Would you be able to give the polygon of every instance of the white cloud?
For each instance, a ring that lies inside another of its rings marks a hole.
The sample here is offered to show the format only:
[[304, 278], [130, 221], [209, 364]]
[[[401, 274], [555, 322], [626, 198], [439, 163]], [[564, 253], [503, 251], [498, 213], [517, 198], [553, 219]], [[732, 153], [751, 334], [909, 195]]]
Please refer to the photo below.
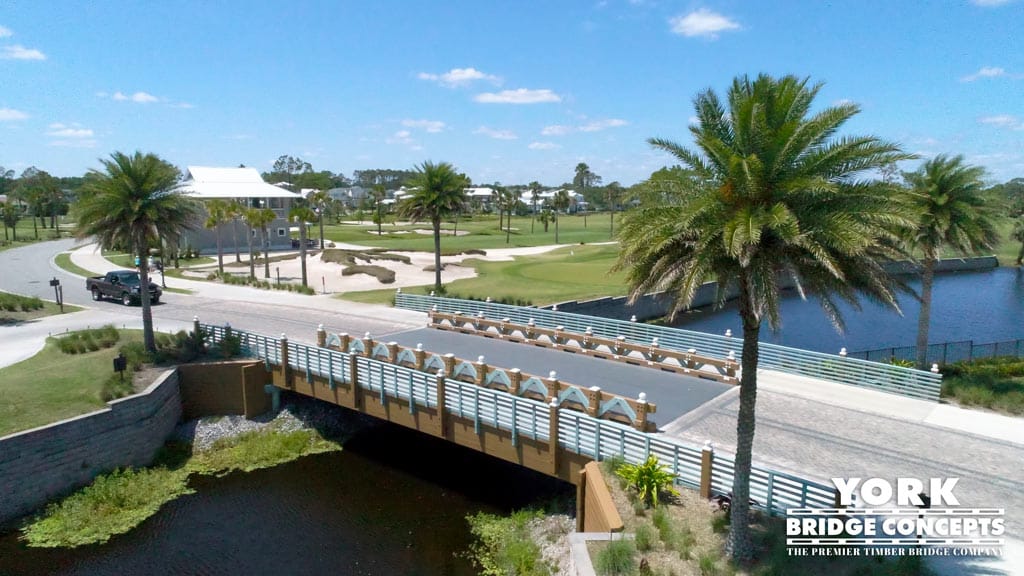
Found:
[[475, 96], [474, 100], [481, 103], [527, 104], [560, 102], [563, 98], [549, 89], [538, 89], [534, 90], [530, 89], [521, 88], [514, 90], [506, 90], [496, 93], [482, 93]]
[[9, 37], [13, 35], [13, 32], [9, 29], [3, 26], [0, 26], [0, 38]]
[[555, 143], [549, 142], [542, 142], [536, 141], [529, 144], [528, 148], [532, 150], [551, 150], [561, 148], [561, 146]]
[[717, 40], [719, 32], [739, 29], [740, 25], [727, 17], [707, 9], [702, 8], [684, 16], [680, 15], [670, 19], [671, 29], [673, 33], [689, 37], [704, 37]]
[[119, 101], [130, 101], [138, 103], [150, 103], [159, 101], [160, 99], [148, 93], [140, 91], [130, 95], [126, 95], [118, 90], [112, 96], [113, 99]]
[[85, 128], [81, 128], [79, 124], [65, 125], [61, 123], [53, 123], [49, 125], [49, 130], [46, 135], [59, 138], [92, 138], [94, 134], [93, 130]]
[[602, 120], [596, 120], [580, 126], [579, 130], [583, 132], [593, 132], [616, 127], [620, 127], [628, 125], [627, 121], [620, 119], [604, 119]]
[[446, 124], [441, 121], [421, 119], [419, 120], [406, 119], [401, 121], [402, 126], [410, 128], [414, 128], [421, 129], [429, 133], [437, 133], [441, 132], [446, 128]]
[[1016, 74], [1007, 72], [1004, 68], [998, 67], [983, 66], [976, 72], [959, 78], [961, 82], [972, 82], [984, 78], [991, 78], [1004, 77], [1016, 79], [1024, 78], [1024, 74]]
[[22, 120], [27, 119], [29, 115], [21, 111], [15, 109], [7, 108], [0, 108], [0, 121], [7, 121]]
[[13, 45], [9, 46], [5, 46], [0, 49], [0, 59], [33, 60], [45, 60], [46, 56], [40, 50], [26, 48], [21, 45]]
[[994, 126], [1001, 128], [1007, 128], [1017, 130], [1024, 130], [1024, 122], [1021, 122], [1017, 117], [1006, 114], [996, 115], [979, 118], [979, 122], [983, 124]]
[[1016, 0], [971, 0], [972, 3], [978, 6], [987, 7], [995, 7], [1000, 6], [1011, 3]]
[[422, 72], [417, 75], [418, 79], [432, 81], [448, 87], [455, 87], [467, 85], [478, 80], [485, 80], [497, 84], [501, 84], [501, 78], [497, 76], [485, 73], [474, 68], [471, 67], [467, 68], [455, 68], [447, 72], [441, 74], [437, 74]]
[[513, 132], [509, 130], [497, 130], [484, 126], [482, 126], [473, 132], [476, 134], [482, 134], [494, 139], [505, 140], [513, 140], [519, 137]]
[[552, 126], [547, 126], [542, 129], [541, 134], [548, 136], [559, 136], [569, 134], [574, 129], [570, 126], [560, 125], [550, 125]]
[[412, 139], [410, 130], [401, 130], [396, 132], [390, 137], [385, 140], [387, 144], [396, 144], [415, 145], [415, 140]]

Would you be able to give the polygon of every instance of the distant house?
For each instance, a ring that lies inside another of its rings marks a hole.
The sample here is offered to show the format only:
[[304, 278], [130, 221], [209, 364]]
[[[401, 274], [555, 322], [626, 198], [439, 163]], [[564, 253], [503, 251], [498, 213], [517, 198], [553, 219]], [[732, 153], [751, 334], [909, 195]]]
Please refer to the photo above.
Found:
[[[584, 199], [583, 195], [578, 193], [571, 189], [564, 189], [568, 194], [570, 203], [566, 213], [575, 213], [579, 211], [586, 211], [588, 208], [588, 204]], [[554, 189], [552, 190], [540, 191], [537, 196], [537, 210], [540, 211], [544, 209], [550, 208], [555, 195], [562, 191], [563, 189]], [[534, 201], [532, 191], [527, 190], [521, 193], [520, 200], [526, 206], [528, 210], [532, 211]]]
[[[283, 187], [269, 184], [264, 181], [257, 170], [252, 168], [225, 168], [188, 166], [187, 178], [182, 185], [183, 193], [202, 201], [219, 199], [237, 202], [245, 207], [270, 208], [278, 217], [268, 225], [268, 238], [271, 250], [291, 249], [291, 240], [289, 232], [288, 214], [293, 201], [300, 196]], [[237, 237], [239, 250], [248, 250], [248, 240], [245, 235], [248, 227], [241, 220], [222, 224], [219, 228], [224, 253], [235, 252], [235, 238]], [[183, 238], [181, 248], [190, 247], [204, 253], [216, 252], [216, 235], [214, 230], [207, 229], [200, 223], [199, 227], [186, 233]], [[260, 232], [254, 230], [255, 246], [259, 247]]]
[[351, 208], [358, 207], [364, 200], [370, 196], [370, 191], [362, 186], [352, 186], [350, 187], [341, 187], [329, 189], [327, 192], [331, 198], [342, 202], [346, 207]]

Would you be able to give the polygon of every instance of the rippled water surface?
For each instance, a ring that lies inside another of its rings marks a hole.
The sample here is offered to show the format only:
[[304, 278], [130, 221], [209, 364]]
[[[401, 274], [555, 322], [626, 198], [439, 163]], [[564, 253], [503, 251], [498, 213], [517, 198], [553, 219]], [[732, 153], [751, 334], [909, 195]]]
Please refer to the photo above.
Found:
[[[1024, 271], [1012, 268], [1000, 268], [991, 271], [937, 275], [934, 287], [929, 341], [933, 343], [967, 340], [983, 343], [1020, 339], [1024, 338]], [[912, 296], [902, 295], [899, 300], [903, 316], [874, 303], [864, 301], [860, 312], [845, 304], [841, 308], [846, 324], [846, 334], [839, 334], [826, 318], [817, 299], [801, 300], [794, 292], [788, 292], [782, 303], [781, 312], [783, 327], [778, 333], [762, 328], [762, 341], [835, 354], [842, 346], [851, 351], [915, 345], [919, 304]], [[734, 303], [721, 310], [702, 309], [681, 316], [676, 323], [677, 327], [719, 334], [730, 328], [735, 336], [741, 335], [741, 323]], [[912, 287], [919, 290], [919, 282], [913, 282]]]

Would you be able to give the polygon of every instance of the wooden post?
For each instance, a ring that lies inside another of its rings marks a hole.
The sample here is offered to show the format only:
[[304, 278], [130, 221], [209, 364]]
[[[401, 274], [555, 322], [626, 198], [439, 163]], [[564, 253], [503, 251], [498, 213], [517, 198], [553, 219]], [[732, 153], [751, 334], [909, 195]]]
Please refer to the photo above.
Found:
[[374, 341], [368, 331], [363, 338], [364, 350], [364, 356], [368, 358], [373, 358], [373, 353]]
[[422, 344], [418, 343], [414, 351], [415, 365], [415, 369], [418, 371], [422, 371], [424, 366], [426, 353], [422, 348]]
[[397, 342], [391, 341], [386, 344], [388, 351], [388, 361], [393, 364], [397, 363], [398, 350], [399, 346], [398, 346]]
[[456, 362], [456, 358], [453, 353], [448, 353], [443, 356], [443, 360], [445, 365], [445, 371], [446, 375], [454, 373]]
[[317, 340], [317, 346], [322, 348], [326, 346], [326, 342], [327, 334], [323, 324], [319, 324], [317, 330], [316, 336]]
[[291, 370], [289, 366], [288, 341], [286, 334], [282, 333], [280, 341], [280, 351], [283, 385], [288, 387], [292, 387], [291, 378]]
[[478, 359], [476, 363], [476, 374], [477, 372], [476, 384], [479, 386], [485, 386], [486, 382], [486, 378], [488, 371], [488, 367], [485, 361], [485, 357], [481, 355]]
[[556, 402], [560, 391], [560, 384], [557, 378], [557, 371], [550, 371], [549, 376], [546, 380], [546, 384], [548, 391], [548, 396], [553, 398]]
[[193, 319], [193, 333], [197, 336], [200, 334], [201, 330], [200, 322], [198, 316], [194, 316]]
[[711, 498], [711, 483], [714, 453], [713, 448], [710, 442], [706, 442], [703, 448], [701, 456], [701, 475], [699, 491], [700, 496], [706, 499]]
[[446, 387], [445, 372], [439, 369], [436, 374], [436, 394], [437, 412], [439, 425], [438, 436], [442, 438], [446, 438], [447, 430], [447, 421], [448, 419], [446, 407]]
[[597, 419], [602, 398], [602, 393], [600, 387], [596, 386], [592, 386], [587, 390], [586, 394], [588, 401], [587, 414]]
[[646, 431], [649, 405], [646, 400], [646, 393], [642, 392], [638, 396], [636, 413], [637, 415], [634, 425], [636, 429], [642, 432]]
[[339, 335], [340, 344], [339, 344], [341, 351], [348, 353], [349, 351], [349, 346], [351, 342], [351, 336], [347, 333], [343, 333]]
[[579, 481], [577, 485], [576, 510], [576, 532], [585, 532], [585, 514], [587, 473], [585, 467], [579, 471]]
[[522, 380], [522, 374], [519, 368], [512, 368], [509, 372], [510, 381], [509, 392], [517, 397], [519, 394], [520, 387]]
[[560, 448], [559, 445], [559, 411], [557, 398], [552, 398], [549, 404], [549, 446], [551, 467], [550, 472], [552, 476], [558, 476], [559, 462], [558, 456]]

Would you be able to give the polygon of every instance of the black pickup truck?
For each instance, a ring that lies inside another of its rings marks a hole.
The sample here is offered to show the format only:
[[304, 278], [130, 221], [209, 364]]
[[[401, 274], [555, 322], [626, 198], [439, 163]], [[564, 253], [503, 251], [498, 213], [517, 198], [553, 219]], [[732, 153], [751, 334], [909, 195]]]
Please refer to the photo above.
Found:
[[[104, 276], [91, 277], [86, 279], [86, 289], [91, 292], [93, 301], [98, 301], [106, 297], [117, 298], [126, 306], [141, 302], [140, 281], [140, 276], [137, 271], [125, 270], [110, 271]], [[153, 282], [149, 283], [150, 302], [154, 304], [158, 302], [162, 294], [161, 288]]]

